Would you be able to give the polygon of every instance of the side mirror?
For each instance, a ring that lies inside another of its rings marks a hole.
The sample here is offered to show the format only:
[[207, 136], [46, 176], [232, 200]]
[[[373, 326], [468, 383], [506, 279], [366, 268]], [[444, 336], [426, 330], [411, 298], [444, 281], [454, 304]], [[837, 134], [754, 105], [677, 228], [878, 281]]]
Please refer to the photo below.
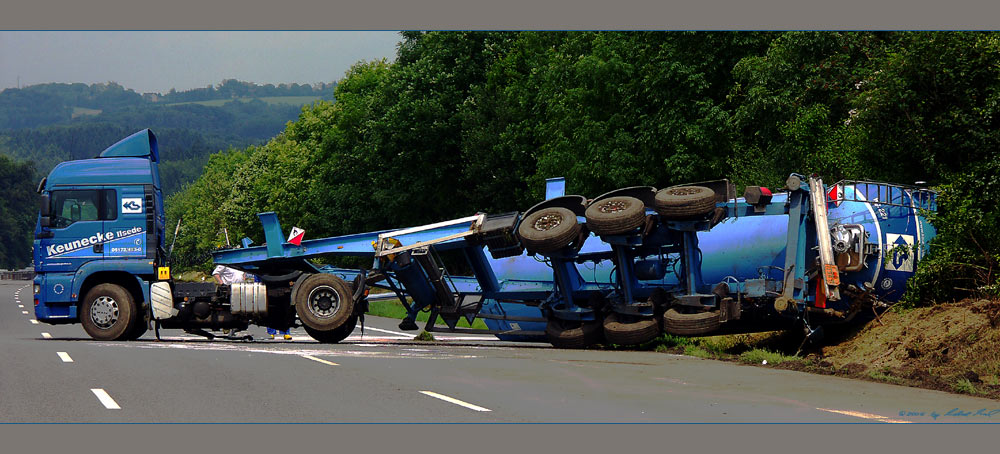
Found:
[[50, 215], [50, 211], [51, 201], [50, 194], [46, 193], [41, 195], [40, 206], [39, 212], [41, 217], [47, 217]]

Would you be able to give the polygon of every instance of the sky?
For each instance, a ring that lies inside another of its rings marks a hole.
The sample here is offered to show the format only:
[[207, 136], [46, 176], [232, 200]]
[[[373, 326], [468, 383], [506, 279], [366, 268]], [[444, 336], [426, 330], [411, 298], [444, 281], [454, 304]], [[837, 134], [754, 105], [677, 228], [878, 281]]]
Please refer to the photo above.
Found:
[[0, 89], [45, 83], [102, 83], [113, 81], [139, 93], [150, 92], [166, 93], [172, 88], [179, 91], [219, 84], [223, 79], [235, 79], [263, 84], [332, 82], [340, 79], [353, 64], [361, 60], [393, 59], [400, 36], [393, 31], [149, 31], [1, 31], [0, 36]]

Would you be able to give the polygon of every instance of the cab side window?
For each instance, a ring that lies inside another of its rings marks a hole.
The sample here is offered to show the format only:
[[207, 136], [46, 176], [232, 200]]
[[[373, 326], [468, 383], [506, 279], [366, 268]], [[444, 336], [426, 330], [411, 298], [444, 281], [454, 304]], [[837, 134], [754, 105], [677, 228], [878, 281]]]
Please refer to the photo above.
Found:
[[96, 190], [57, 190], [51, 192], [51, 199], [52, 227], [57, 228], [64, 228], [77, 222], [117, 219], [117, 204], [114, 190], [103, 189]]

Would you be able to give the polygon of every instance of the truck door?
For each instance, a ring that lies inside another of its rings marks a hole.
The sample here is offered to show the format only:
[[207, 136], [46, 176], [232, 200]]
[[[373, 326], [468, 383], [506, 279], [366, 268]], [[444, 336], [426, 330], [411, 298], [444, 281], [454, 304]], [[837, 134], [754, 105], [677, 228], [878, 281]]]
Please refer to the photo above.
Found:
[[115, 218], [105, 222], [104, 230], [109, 242], [104, 251], [104, 258], [109, 259], [117, 259], [140, 258], [147, 256], [146, 225], [147, 202], [142, 185], [130, 185], [117, 187], [108, 190], [114, 192], [109, 201], [115, 208]]
[[77, 269], [85, 263], [103, 257], [106, 240], [104, 228], [105, 220], [114, 217], [114, 206], [109, 204], [110, 196], [104, 188], [75, 188], [52, 190], [50, 194], [50, 225], [51, 237], [39, 238], [39, 257], [41, 261], [41, 268], [44, 272], [57, 274], [51, 275], [55, 287], [49, 290], [55, 301], [68, 301], [72, 284], [69, 280]]

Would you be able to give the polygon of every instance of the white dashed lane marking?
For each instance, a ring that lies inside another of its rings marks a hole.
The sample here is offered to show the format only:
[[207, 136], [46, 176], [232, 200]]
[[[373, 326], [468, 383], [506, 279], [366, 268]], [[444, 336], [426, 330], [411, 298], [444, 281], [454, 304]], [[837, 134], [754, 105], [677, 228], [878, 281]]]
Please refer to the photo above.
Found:
[[336, 363], [315, 357], [311, 355], [302, 355], [302, 357], [308, 359], [324, 364], [334, 366], [336, 366], [340, 364]]
[[46, 332], [42, 332], [41, 335], [44, 339], [51, 339], [52, 337], [50, 333]]
[[480, 412], [489, 412], [492, 410], [482, 407], [447, 396], [437, 393], [430, 391], [419, 391], [423, 394], [432, 397], [467, 408]]
[[23, 304], [18, 304], [18, 307], [23, 309], [24, 308]]
[[29, 320], [31, 324], [35, 324], [36, 325], [40, 323], [35, 319], [31, 319]]
[[28, 315], [28, 311], [22, 311], [21, 310], [22, 314], [27, 315]]
[[112, 409], [116, 410], [121, 408], [111, 396], [103, 389], [97, 388], [91, 389], [91, 390], [104, 406], [108, 409]]
[[67, 352], [57, 352], [57, 354], [64, 363], [70, 363], [74, 362], [74, 361]]

